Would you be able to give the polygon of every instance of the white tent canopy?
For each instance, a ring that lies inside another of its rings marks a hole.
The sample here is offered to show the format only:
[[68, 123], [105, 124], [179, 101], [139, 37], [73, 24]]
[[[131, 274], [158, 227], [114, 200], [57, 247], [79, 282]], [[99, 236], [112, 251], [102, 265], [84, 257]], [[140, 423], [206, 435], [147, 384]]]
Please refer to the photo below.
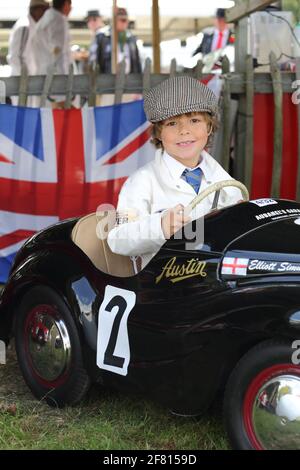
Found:
[[[183, 2], [177, 2], [173, 0], [160, 0], [160, 16], [185, 17], [203, 17], [212, 16], [218, 7], [230, 8], [234, 5], [234, 1], [226, 0], [210, 0], [208, 3], [207, 0], [186, 0]], [[73, 7], [70, 17], [72, 19], [82, 19], [86, 14], [87, 10], [92, 9], [99, 8], [102, 15], [110, 17], [112, 9], [112, 0], [81, 0], [72, 0]], [[15, 19], [26, 14], [30, 0], [1, 0], [0, 11], [0, 19]], [[118, 6], [122, 6], [128, 8], [129, 15], [132, 17], [151, 15], [152, 0], [118, 0]]]

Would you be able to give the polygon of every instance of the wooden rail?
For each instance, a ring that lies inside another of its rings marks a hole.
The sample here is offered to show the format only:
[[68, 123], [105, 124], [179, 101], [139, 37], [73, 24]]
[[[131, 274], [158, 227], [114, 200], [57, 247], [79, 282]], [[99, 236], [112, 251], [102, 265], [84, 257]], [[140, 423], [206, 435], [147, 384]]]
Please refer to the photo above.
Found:
[[[297, 60], [296, 73], [281, 72], [276, 62], [275, 55], [270, 53], [270, 73], [254, 73], [252, 56], [248, 55], [246, 59], [246, 73], [230, 72], [228, 58], [224, 58], [222, 64], [222, 71], [219, 75], [223, 82], [220, 104], [221, 125], [217, 137], [218, 143], [214, 156], [223, 166], [227, 171], [230, 167], [230, 153], [233, 141], [233, 135], [242, 139], [243, 145], [237, 146], [234, 153], [234, 177], [244, 182], [250, 191], [252, 185], [253, 155], [254, 95], [261, 93], [272, 94], [274, 99], [274, 146], [271, 193], [273, 197], [279, 196], [282, 167], [283, 139], [283, 93], [294, 93], [297, 78], [300, 87], [300, 59]], [[207, 78], [203, 73], [203, 64], [200, 60], [194, 70], [178, 71], [175, 58], [170, 65], [170, 73], [158, 74], [151, 73], [151, 61], [147, 58], [143, 74], [125, 74], [125, 63], [119, 64], [117, 74], [100, 74], [98, 69], [90, 70], [89, 74], [83, 75], [74, 75], [72, 66], [68, 76], [54, 75], [53, 70], [49, 70], [48, 75], [28, 77], [25, 67], [20, 77], [1, 78], [2, 89], [6, 88], [6, 95], [11, 96], [19, 96], [19, 105], [26, 105], [28, 97], [33, 96], [40, 97], [40, 106], [45, 106], [48, 96], [59, 95], [65, 97], [64, 105], [65, 109], [71, 108], [73, 96], [80, 95], [82, 103], [95, 107], [98, 95], [114, 94], [114, 104], [121, 103], [123, 94], [141, 94], [170, 76], [178, 74], [188, 74], [200, 79]], [[239, 108], [239, 113], [243, 112], [232, 131], [230, 124], [232, 117], [233, 96], [244, 103]], [[300, 198], [300, 136], [298, 145], [297, 199]], [[300, 134], [300, 104], [297, 108], [298, 118], [298, 137]]]

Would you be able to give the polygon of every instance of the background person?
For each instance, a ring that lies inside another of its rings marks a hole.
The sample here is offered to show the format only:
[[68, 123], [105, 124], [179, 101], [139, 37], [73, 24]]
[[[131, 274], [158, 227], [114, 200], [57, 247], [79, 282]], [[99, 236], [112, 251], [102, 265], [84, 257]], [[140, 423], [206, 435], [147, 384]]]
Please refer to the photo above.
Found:
[[[129, 21], [127, 10], [118, 6], [116, 14], [116, 28], [118, 37], [117, 54], [117, 63], [121, 63], [124, 58], [125, 60], [125, 73], [141, 73], [142, 70], [140, 56], [136, 37], [132, 35], [131, 31], [128, 29]], [[112, 25], [103, 29], [98, 41], [98, 62], [100, 73], [112, 73]], [[114, 94], [103, 94], [96, 103], [105, 106], [112, 105], [114, 102]], [[123, 103], [137, 100], [142, 98], [140, 94], [122, 94], [122, 101]]]
[[87, 25], [93, 35], [93, 39], [90, 46], [89, 50], [88, 59], [88, 63], [93, 66], [94, 66], [98, 63], [99, 49], [100, 44], [103, 33], [102, 34], [102, 29], [104, 25], [102, 18], [100, 14], [99, 10], [91, 10], [87, 12], [86, 21]]
[[80, 73], [84, 73], [88, 71], [87, 64], [94, 69], [98, 62], [99, 47], [100, 41], [102, 37], [102, 31], [104, 24], [101, 16], [99, 10], [89, 10], [85, 18], [86, 23], [88, 28], [91, 32], [93, 37], [88, 52], [85, 48], [81, 48], [78, 46], [72, 46], [72, 52], [73, 58], [76, 63], [78, 72]]
[[[139, 52], [137, 45], [136, 39], [128, 28], [129, 22], [127, 10], [124, 8], [118, 7], [116, 14], [116, 28], [118, 36], [117, 64], [118, 63], [125, 59], [126, 66], [126, 73], [141, 73], [141, 64]], [[111, 65], [112, 53], [111, 25], [106, 30], [105, 28], [99, 40], [98, 51], [98, 60], [100, 72], [105, 73], [111, 73], [112, 67]]]
[[[69, 27], [67, 18], [71, 12], [72, 4], [71, 0], [53, 0], [51, 8], [47, 10], [35, 29], [35, 33], [32, 40], [34, 57], [37, 65], [37, 75], [46, 75], [51, 67], [55, 66], [55, 74], [68, 74], [71, 61], [70, 40]], [[59, 108], [65, 97], [53, 97], [54, 102], [58, 103]]]
[[203, 32], [203, 38], [198, 48], [194, 51], [193, 56], [198, 53], [202, 53], [204, 55], [208, 54], [213, 51], [224, 48], [227, 45], [233, 40], [233, 34], [225, 20], [225, 9], [218, 8], [216, 12], [215, 19], [215, 26], [212, 28], [206, 28]]
[[19, 19], [13, 27], [9, 39], [9, 45], [7, 59], [8, 64], [11, 66], [11, 76], [17, 76], [21, 74], [21, 70], [23, 63], [26, 65], [29, 75], [34, 75], [36, 71], [36, 67], [32, 47], [32, 36], [37, 23], [42, 17], [49, 7], [49, 3], [44, 0], [31, 0], [29, 6], [29, 11], [27, 16]]

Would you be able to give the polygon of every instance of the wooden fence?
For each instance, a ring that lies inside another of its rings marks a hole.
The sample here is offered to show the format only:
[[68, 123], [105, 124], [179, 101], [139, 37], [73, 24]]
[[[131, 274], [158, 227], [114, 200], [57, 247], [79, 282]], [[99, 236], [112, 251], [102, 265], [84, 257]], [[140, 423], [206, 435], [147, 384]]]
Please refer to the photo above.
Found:
[[[220, 75], [223, 81], [222, 92], [220, 100], [220, 128], [216, 137], [218, 143], [215, 147], [213, 155], [227, 171], [230, 166], [230, 154], [234, 137], [234, 156], [231, 168], [234, 177], [245, 183], [247, 187], [251, 189], [253, 165], [253, 129], [254, 95], [261, 93], [273, 94], [274, 104], [274, 142], [271, 195], [277, 198], [280, 194], [280, 188], [282, 161], [282, 150], [284, 142], [283, 127], [283, 93], [294, 93], [296, 80], [300, 80], [300, 59], [296, 63], [296, 73], [281, 72], [274, 56], [271, 52], [270, 57], [270, 73], [255, 73], [253, 67], [253, 60], [251, 56], [247, 56], [245, 73], [229, 72], [229, 60], [225, 57], [222, 62], [222, 71]], [[26, 105], [27, 97], [35, 95], [41, 96], [40, 106], [45, 106], [48, 95], [62, 95], [66, 97], [64, 106], [67, 110], [71, 107], [73, 95], [78, 95], [90, 106], [95, 106], [97, 95], [114, 94], [114, 104], [121, 103], [123, 94], [134, 94], [141, 93], [156, 85], [169, 76], [177, 74], [177, 66], [175, 58], [171, 62], [169, 74], [151, 74], [151, 60], [147, 59], [142, 74], [125, 75], [125, 62], [121, 63], [117, 75], [102, 74], [96, 69], [85, 75], [74, 75], [72, 66], [68, 76], [57, 76], [51, 72], [46, 76], [40, 76], [28, 77], [25, 67], [20, 77], [2, 78], [8, 96], [19, 95], [19, 105]], [[183, 72], [198, 79], [205, 79], [203, 72], [203, 63], [199, 61], [195, 69]], [[300, 137], [298, 143], [297, 193], [296, 198], [300, 200]], [[295, 140], [300, 134], [300, 106], [298, 103], [298, 128]]]

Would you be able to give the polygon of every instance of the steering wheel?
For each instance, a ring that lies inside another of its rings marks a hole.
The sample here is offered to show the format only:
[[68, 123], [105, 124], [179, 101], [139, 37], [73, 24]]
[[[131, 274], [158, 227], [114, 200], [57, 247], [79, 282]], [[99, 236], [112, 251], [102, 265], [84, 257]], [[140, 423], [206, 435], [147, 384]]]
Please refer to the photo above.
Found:
[[185, 209], [188, 213], [192, 211], [195, 207], [212, 193], [216, 192], [220, 193], [221, 190], [226, 187], [236, 187], [240, 189], [242, 193], [242, 196], [245, 201], [249, 201], [249, 194], [248, 190], [245, 185], [238, 181], [233, 179], [225, 180], [217, 182], [213, 184], [208, 187], [195, 197]]

